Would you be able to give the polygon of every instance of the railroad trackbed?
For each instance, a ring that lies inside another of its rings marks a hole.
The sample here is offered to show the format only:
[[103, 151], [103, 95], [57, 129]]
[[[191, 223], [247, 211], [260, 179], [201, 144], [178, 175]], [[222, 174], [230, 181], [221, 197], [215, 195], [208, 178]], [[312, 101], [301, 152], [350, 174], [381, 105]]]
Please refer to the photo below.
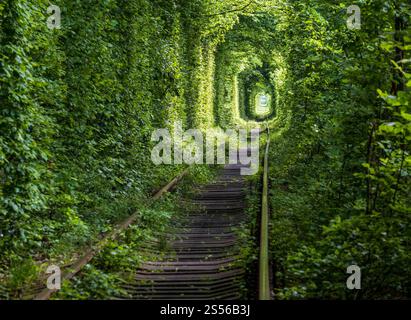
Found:
[[240, 173], [241, 165], [226, 165], [220, 172], [216, 179], [210, 184], [200, 187], [199, 192], [188, 201], [194, 209], [184, 217], [173, 223], [173, 232], [168, 243], [168, 250], [159, 260], [146, 262], [137, 269], [134, 279], [123, 286], [128, 295], [112, 297], [118, 299], [157, 299], [172, 300], [193, 299], [197, 300], [224, 299], [242, 299], [242, 283], [244, 283], [245, 271], [239, 266], [238, 261], [241, 244], [236, 234], [235, 228], [246, 222], [245, 207], [245, 200], [248, 184], [246, 180]]

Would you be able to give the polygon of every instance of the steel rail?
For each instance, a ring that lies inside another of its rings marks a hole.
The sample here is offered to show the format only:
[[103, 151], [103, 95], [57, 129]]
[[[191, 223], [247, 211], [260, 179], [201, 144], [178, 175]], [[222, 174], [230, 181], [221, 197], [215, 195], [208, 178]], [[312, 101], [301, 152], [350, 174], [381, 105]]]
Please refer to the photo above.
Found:
[[[140, 213], [136, 212], [116, 226], [114, 230], [103, 237], [98, 243], [88, 250], [83, 256], [68, 267], [62, 275], [61, 282], [66, 281], [71, 279], [88, 263], [92, 260], [95, 255], [101, 251], [101, 250], [107, 243], [110, 240], [116, 239], [120, 233], [126, 229], [137, 220]], [[163, 187], [150, 198], [149, 205], [157, 200], [164, 194], [174, 187], [188, 172], [189, 168], [187, 168], [181, 173], [169, 182], [168, 184]], [[57, 290], [45, 288], [39, 293], [35, 295], [34, 300], [48, 300]]]
[[270, 132], [267, 124], [267, 140], [265, 149], [264, 160], [263, 177], [262, 200], [260, 228], [260, 243], [259, 266], [259, 289], [258, 296], [259, 300], [270, 300], [271, 298], [270, 290], [269, 269], [268, 231], [269, 230], [268, 221], [268, 157], [270, 142]]

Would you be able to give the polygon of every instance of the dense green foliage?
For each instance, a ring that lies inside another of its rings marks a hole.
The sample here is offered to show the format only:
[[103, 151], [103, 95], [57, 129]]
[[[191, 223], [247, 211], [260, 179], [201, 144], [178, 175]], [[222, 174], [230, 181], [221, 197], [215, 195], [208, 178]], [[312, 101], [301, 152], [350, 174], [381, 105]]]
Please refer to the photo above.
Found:
[[[3, 283], [15, 298], [34, 280], [45, 262], [70, 262], [82, 248], [92, 243], [117, 222], [144, 206], [150, 194], [182, 170], [182, 166], [154, 166], [151, 161], [151, 133], [158, 128], [172, 129], [176, 121], [182, 121], [185, 128], [221, 128], [261, 126], [264, 120], [271, 128], [270, 170], [271, 248], [275, 294], [280, 299], [305, 298], [401, 298], [411, 296], [410, 209], [411, 73], [409, 69], [411, 46], [410, 4], [400, 0], [361, 0], [361, 30], [349, 30], [346, 25], [348, 1], [314, 0], [149, 0], [54, 0], [2, 0], [0, 6], [0, 295]], [[104, 251], [77, 287], [94, 286], [96, 290], [79, 295], [83, 298], [113, 295], [106, 289], [119, 279], [107, 272], [115, 265], [128, 269], [123, 259], [116, 260]], [[363, 290], [351, 291], [346, 288], [346, 267], [356, 263], [363, 271]], [[47, 8], [52, 3], [62, 8], [62, 29], [47, 28]], [[137, 227], [128, 242], [112, 244], [124, 256], [129, 256], [141, 242]], [[256, 115], [256, 96], [261, 93], [269, 94], [270, 115]], [[62, 297], [80, 297], [68, 286]], [[143, 230], [150, 230], [150, 223], [143, 224]], [[149, 219], [151, 210], [141, 213]]]
[[[276, 273], [275, 282], [278, 298], [389, 298], [410, 297], [410, 161], [410, 89], [409, 74], [404, 72], [409, 64], [410, 18], [410, 7], [399, 1], [362, 1], [362, 30], [348, 30], [340, 17], [341, 13], [350, 3], [341, 1], [337, 4], [330, 1], [297, 1], [282, 9], [277, 30], [282, 33], [279, 41], [286, 57], [287, 71], [287, 93], [284, 97], [293, 114], [288, 130], [275, 141], [271, 153], [272, 165], [271, 169], [272, 242], [272, 250]], [[345, 284], [347, 266], [353, 264], [360, 266], [363, 274], [362, 291], [348, 291]]]

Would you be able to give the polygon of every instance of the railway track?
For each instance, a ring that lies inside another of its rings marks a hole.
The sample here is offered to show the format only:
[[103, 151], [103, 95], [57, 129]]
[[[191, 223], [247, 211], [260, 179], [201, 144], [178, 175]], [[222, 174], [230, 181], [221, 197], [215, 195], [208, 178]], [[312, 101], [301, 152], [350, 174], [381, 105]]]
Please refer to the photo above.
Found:
[[174, 223], [173, 228], [174, 232], [168, 243], [169, 248], [167, 253], [158, 261], [149, 261], [140, 266], [136, 273], [133, 281], [123, 286], [129, 296], [116, 298], [140, 299], [187, 300], [238, 299], [242, 298], [242, 286], [245, 274], [244, 270], [236, 264], [239, 254], [240, 245], [234, 229], [246, 221], [245, 208], [245, 193], [248, 185], [244, 177], [240, 175], [241, 165], [225, 165], [214, 182], [200, 188], [198, 194], [188, 200], [194, 208], [187, 216]]
[[[246, 273], [240, 259], [240, 250], [243, 242], [237, 237], [236, 229], [250, 222], [245, 212], [245, 197], [251, 184], [241, 174], [241, 170], [245, 166], [240, 164], [231, 164], [224, 167], [213, 182], [198, 189], [196, 194], [186, 201], [190, 210], [188, 214], [175, 219], [166, 234], [161, 235], [161, 241], [166, 240], [167, 253], [159, 247], [159, 239], [151, 241], [140, 247], [141, 251], [153, 256], [152, 261], [147, 261], [138, 267], [131, 282], [127, 276], [127, 283], [123, 284], [125, 295], [111, 297], [115, 299], [135, 299], [188, 300], [215, 300], [244, 298], [244, 286], [246, 282]], [[268, 248], [268, 213], [267, 196], [268, 184], [267, 179], [269, 138], [264, 156], [263, 189], [260, 238], [259, 280], [258, 297], [261, 301], [271, 299], [269, 279]], [[138, 213], [135, 213], [122, 222], [81, 257], [63, 271], [62, 280], [69, 281], [79, 273], [93, 258], [110, 239], [115, 239], [119, 233], [135, 222]], [[155, 202], [165, 193], [169, 191], [184, 177], [188, 170], [186, 169], [156, 193], [150, 200]], [[27, 295], [37, 300], [48, 300], [56, 290], [39, 287]], [[249, 152], [249, 150], [240, 149], [240, 152]]]

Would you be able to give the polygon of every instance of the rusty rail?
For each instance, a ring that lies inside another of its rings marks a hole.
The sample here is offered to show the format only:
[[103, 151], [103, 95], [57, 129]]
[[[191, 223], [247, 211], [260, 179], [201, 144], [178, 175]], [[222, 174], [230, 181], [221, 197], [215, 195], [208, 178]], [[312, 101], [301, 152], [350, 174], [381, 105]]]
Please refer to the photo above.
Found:
[[[73, 264], [63, 273], [61, 281], [72, 279], [86, 264], [90, 262], [97, 253], [106, 245], [108, 241], [116, 239], [119, 234], [126, 229], [137, 220], [140, 213], [136, 212], [119, 224], [117, 225], [115, 229], [103, 237], [96, 245], [91, 248], [79, 259]], [[166, 185], [153, 195], [149, 202], [151, 203], [159, 199], [163, 194], [167, 192], [173, 187], [187, 174], [189, 169], [187, 167], [182, 173], [177, 176]], [[57, 290], [45, 288], [38, 294], [34, 298], [34, 300], [48, 300]]]
[[270, 141], [270, 131], [267, 125], [267, 139], [264, 157], [263, 182], [262, 199], [260, 235], [260, 244], [259, 267], [259, 300], [271, 300], [270, 290], [269, 269], [269, 261], [268, 238], [268, 172], [268, 157]]

